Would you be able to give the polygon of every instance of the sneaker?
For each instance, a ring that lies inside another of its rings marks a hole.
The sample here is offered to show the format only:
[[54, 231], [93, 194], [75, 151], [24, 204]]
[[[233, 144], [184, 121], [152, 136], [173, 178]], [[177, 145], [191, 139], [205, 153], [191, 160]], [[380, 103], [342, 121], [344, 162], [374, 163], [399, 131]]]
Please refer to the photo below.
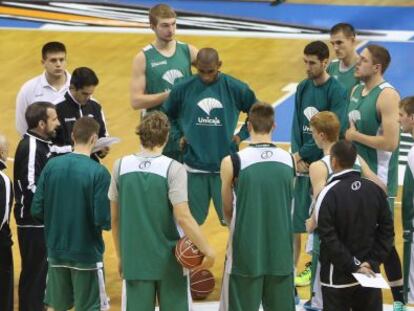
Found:
[[309, 311], [319, 311], [323, 310], [312, 306], [311, 300], [307, 300], [309, 301], [305, 302], [303, 306], [304, 310]]
[[399, 301], [395, 301], [393, 304], [393, 311], [406, 311], [407, 309], [405, 305], [401, 302]]
[[305, 268], [299, 275], [295, 277], [295, 286], [301, 287], [310, 285], [311, 279], [311, 262], [308, 262], [305, 266]]

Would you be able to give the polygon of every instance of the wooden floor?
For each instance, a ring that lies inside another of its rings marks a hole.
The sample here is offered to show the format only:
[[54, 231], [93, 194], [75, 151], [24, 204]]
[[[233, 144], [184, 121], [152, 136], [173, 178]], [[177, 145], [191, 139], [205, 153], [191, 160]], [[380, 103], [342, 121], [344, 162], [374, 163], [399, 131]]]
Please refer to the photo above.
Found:
[[[106, 116], [110, 134], [121, 138], [123, 142], [114, 147], [104, 163], [110, 170], [114, 161], [121, 156], [138, 150], [138, 141], [134, 133], [139, 115], [129, 107], [129, 83], [132, 58], [138, 50], [152, 40], [151, 35], [126, 34], [82, 33], [11, 30], [0, 30], [2, 41], [0, 48], [0, 61], [2, 68], [0, 75], [0, 84], [2, 88], [2, 98], [0, 102], [0, 132], [5, 134], [11, 142], [11, 157], [13, 157], [18, 138], [14, 125], [15, 97], [22, 83], [41, 72], [40, 49], [45, 42], [55, 40], [64, 42], [68, 50], [68, 67], [70, 71], [79, 66], [87, 66], [95, 70], [100, 80], [95, 96], [103, 106]], [[213, 47], [217, 48], [223, 61], [222, 71], [230, 74], [249, 83], [262, 101], [273, 102], [282, 95], [281, 88], [291, 82], [295, 82], [304, 78], [304, 69], [302, 65], [302, 50], [307, 42], [299, 40], [225, 38], [209, 37], [179, 36], [180, 40], [191, 43], [198, 47]], [[203, 230], [218, 253], [217, 263], [213, 270], [216, 280], [216, 289], [209, 299], [215, 300], [219, 299], [219, 292], [227, 233], [227, 229], [220, 227], [214, 213], [211, 213]], [[110, 296], [113, 310], [120, 310], [121, 284], [120, 279], [116, 272], [116, 259], [110, 234], [105, 233], [106, 246], [105, 261], [106, 270], [107, 290]], [[12, 224], [15, 244], [14, 249], [16, 286], [20, 269], [20, 264], [14, 220]], [[398, 227], [398, 247], [401, 251], [400, 227]], [[12, 163], [9, 162], [8, 176], [12, 176]], [[307, 294], [307, 290], [302, 290], [301, 294], [303, 299]], [[385, 298], [390, 301], [388, 292]]]

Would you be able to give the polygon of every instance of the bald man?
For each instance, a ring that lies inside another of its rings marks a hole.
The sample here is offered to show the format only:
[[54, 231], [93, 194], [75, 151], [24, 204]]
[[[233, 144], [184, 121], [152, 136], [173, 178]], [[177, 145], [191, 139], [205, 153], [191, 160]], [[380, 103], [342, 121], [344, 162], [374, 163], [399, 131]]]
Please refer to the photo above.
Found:
[[240, 112], [248, 113], [252, 105], [257, 101], [254, 93], [247, 84], [221, 72], [222, 63], [216, 50], [211, 48], [203, 48], [198, 52], [195, 65], [198, 73], [174, 85], [168, 98], [163, 107], [170, 119], [177, 120], [183, 132], [184, 153], [183, 158], [188, 174], [189, 203], [192, 214], [199, 224], [203, 224], [207, 216], [210, 200], [212, 199], [221, 224], [225, 225], [222, 211], [221, 192], [221, 183], [219, 174], [221, 159], [237, 151], [239, 143], [249, 136], [247, 129], [246, 121], [238, 133], [234, 135], [238, 122]]

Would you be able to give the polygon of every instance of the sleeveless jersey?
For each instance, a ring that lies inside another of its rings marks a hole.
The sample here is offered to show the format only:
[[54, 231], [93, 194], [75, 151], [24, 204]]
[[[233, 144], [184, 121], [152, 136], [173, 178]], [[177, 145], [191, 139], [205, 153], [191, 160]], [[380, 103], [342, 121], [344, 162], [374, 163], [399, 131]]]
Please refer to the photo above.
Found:
[[[366, 135], [374, 136], [382, 133], [382, 126], [381, 121], [379, 118], [376, 105], [378, 97], [384, 88], [393, 88], [389, 83], [383, 82], [371, 90], [367, 95], [363, 96], [362, 93], [364, 86], [363, 84], [358, 85], [351, 97], [348, 109], [348, 118], [353, 121], [358, 131]], [[363, 158], [374, 173], [378, 175], [381, 180], [388, 186], [388, 195], [391, 197], [395, 197], [397, 193], [398, 181], [398, 149], [393, 152], [375, 149], [359, 143], [355, 142], [358, 154]]]
[[143, 51], [145, 55], [146, 63], [146, 94], [155, 94], [170, 90], [176, 81], [178, 79], [191, 76], [191, 57], [189, 48], [187, 44], [176, 41], [176, 52], [170, 57], [163, 56], [153, 45], [149, 45], [144, 48]]
[[403, 231], [414, 231], [414, 179], [413, 175], [414, 169], [414, 147], [412, 147], [408, 154], [407, 164], [405, 172], [403, 187], [402, 202], [402, 213]]
[[120, 235], [120, 246], [124, 279], [129, 280], [158, 280], [162, 278], [168, 265], [174, 264], [175, 258], [172, 251], [177, 241], [180, 237], [179, 230], [174, 220], [173, 213], [168, 197], [168, 171], [173, 160], [165, 156], [153, 157], [140, 157], [136, 155], [129, 155], [121, 159], [119, 170], [119, 177]]
[[340, 67], [341, 62], [337, 59], [336, 59], [331, 61], [331, 62], [328, 66], [327, 70], [328, 74], [337, 80], [338, 80], [347, 91], [348, 97], [349, 98], [351, 92], [354, 86], [358, 84], [359, 80], [354, 76], [355, 68], [355, 64], [351, 67], [345, 70]]
[[230, 238], [227, 251], [226, 269], [228, 273], [252, 277], [263, 275], [287, 275], [293, 272], [293, 261], [291, 211], [293, 192], [293, 185], [295, 173], [294, 163], [291, 154], [271, 144], [256, 144], [248, 147], [238, 153], [240, 160], [240, 170], [235, 188], [236, 202], [233, 212], [232, 222], [230, 226]]

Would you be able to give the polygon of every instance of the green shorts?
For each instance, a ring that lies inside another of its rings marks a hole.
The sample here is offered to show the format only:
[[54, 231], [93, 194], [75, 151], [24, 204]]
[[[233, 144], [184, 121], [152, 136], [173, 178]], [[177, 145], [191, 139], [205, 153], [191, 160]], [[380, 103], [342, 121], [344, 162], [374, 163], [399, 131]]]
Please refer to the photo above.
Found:
[[311, 205], [312, 200], [311, 193], [311, 187], [310, 178], [306, 176], [297, 176], [294, 191], [294, 199], [293, 222], [293, 233], [306, 233], [306, 228], [305, 223], [309, 216], [309, 209]]
[[161, 280], [123, 280], [122, 297], [122, 311], [144, 311], [155, 310], [156, 300], [157, 300], [161, 311], [187, 311], [191, 310], [191, 300], [188, 276], [183, 274], [183, 268], [176, 265], [172, 265], [170, 270], [166, 272], [165, 277]]
[[188, 192], [190, 209], [193, 216], [199, 225], [203, 224], [207, 217], [211, 199], [213, 200], [214, 206], [220, 222], [224, 227], [225, 223], [222, 209], [221, 186], [221, 181], [219, 173], [194, 173], [188, 172]]
[[104, 277], [103, 267], [102, 263], [98, 263], [96, 270], [81, 270], [77, 268], [64, 266], [55, 266], [49, 265], [47, 279], [45, 300], [45, 304], [57, 311], [65, 311], [75, 307], [75, 310], [99, 311], [109, 309], [109, 301], [106, 295]]
[[295, 311], [293, 273], [286, 276], [277, 276], [267, 275], [256, 277], [245, 277], [237, 275], [225, 273], [223, 279], [219, 311], [232, 311], [259, 310], [260, 304], [262, 303], [264, 311], [272, 310]]

